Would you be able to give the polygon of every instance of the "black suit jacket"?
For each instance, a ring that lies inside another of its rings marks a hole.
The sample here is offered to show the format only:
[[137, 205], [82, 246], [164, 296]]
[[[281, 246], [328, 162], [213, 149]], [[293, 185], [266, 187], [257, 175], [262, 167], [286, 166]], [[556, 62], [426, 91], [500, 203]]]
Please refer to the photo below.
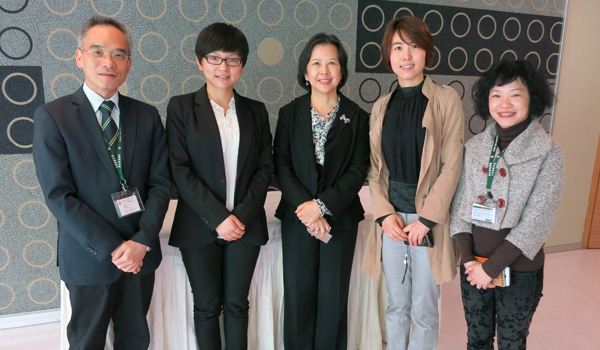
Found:
[[169, 162], [172, 175], [179, 194], [179, 198], [169, 244], [181, 248], [194, 248], [210, 244], [217, 238], [216, 227], [233, 213], [246, 227], [242, 240], [251, 245], [264, 245], [268, 239], [266, 217], [264, 206], [268, 186], [272, 178], [273, 169], [272, 156], [272, 141], [267, 110], [263, 103], [246, 98], [235, 93], [235, 101], [240, 133], [236, 183], [234, 199], [234, 209], [230, 212], [226, 207], [226, 178], [222, 148], [218, 126], [205, 86], [196, 92], [171, 98], [167, 108], [167, 121], [166, 125], [169, 153]]
[[171, 184], [167, 164], [167, 154], [165, 133], [157, 109], [149, 105], [119, 94], [119, 102], [123, 148], [123, 173], [129, 187], [138, 189], [146, 211], [119, 219], [110, 194], [120, 191], [119, 179], [107, 149], [96, 115], [81, 87], [74, 94], [65, 96], [38, 108], [34, 114], [34, 131], [33, 154], [37, 175], [48, 206], [58, 221], [58, 263], [62, 281], [77, 285], [100, 285], [109, 284], [117, 280], [123, 272], [111, 262], [111, 253], [125, 240], [132, 240], [151, 247], [153, 251], [146, 254], [140, 274], [150, 273], [158, 267], [162, 258], [158, 235], [168, 206]]
[[[280, 110], [274, 143], [275, 176], [279, 183], [282, 194], [282, 198], [275, 215], [283, 221], [298, 222], [295, 210], [302, 203], [316, 198], [320, 198], [333, 215], [327, 219], [332, 227], [346, 229], [354, 226], [365, 217], [358, 193], [363, 185], [370, 165], [369, 154], [369, 115], [356, 104], [339, 93], [340, 104], [337, 116], [329, 132], [325, 146], [325, 155], [321, 182], [319, 180], [313, 140], [310, 94], [306, 94], [294, 100]], [[347, 124], [343, 119], [350, 120]]]

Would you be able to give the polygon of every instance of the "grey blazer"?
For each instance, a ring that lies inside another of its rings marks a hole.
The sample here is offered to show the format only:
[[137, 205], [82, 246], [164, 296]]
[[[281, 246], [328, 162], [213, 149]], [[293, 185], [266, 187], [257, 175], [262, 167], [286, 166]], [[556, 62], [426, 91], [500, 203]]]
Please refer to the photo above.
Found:
[[[532, 260], [543, 246], [549, 234], [560, 203], [564, 179], [564, 161], [561, 149], [535, 119], [524, 131], [511, 142], [497, 164], [497, 170], [491, 189], [495, 200], [503, 199], [506, 205], [498, 210], [498, 219], [496, 224], [476, 222], [471, 219], [472, 204], [478, 196], [486, 193], [487, 174], [482, 171], [483, 166], [487, 166], [496, 133], [495, 122], [488, 126], [484, 132], [475, 136], [465, 144], [464, 163], [462, 175], [453, 200], [450, 233], [454, 235], [463, 232], [472, 232], [472, 225], [498, 230], [506, 228], [512, 229], [506, 239], [522, 250], [525, 256]], [[499, 174], [501, 168], [506, 170], [505, 177]]]

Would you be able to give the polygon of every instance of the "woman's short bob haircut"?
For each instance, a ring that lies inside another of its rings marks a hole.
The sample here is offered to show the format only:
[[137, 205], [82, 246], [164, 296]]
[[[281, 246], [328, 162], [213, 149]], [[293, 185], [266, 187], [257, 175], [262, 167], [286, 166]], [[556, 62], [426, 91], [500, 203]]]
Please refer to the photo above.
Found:
[[319, 33], [310, 38], [299, 57], [297, 80], [299, 85], [310, 92], [311, 87], [310, 85], [306, 86], [306, 81], [305, 76], [312, 52], [315, 46], [320, 45], [333, 45], [338, 50], [338, 59], [341, 69], [341, 78], [337, 87], [338, 91], [346, 83], [348, 76], [348, 67], [347, 69], [348, 58], [347, 54], [340, 40], [334, 35], [329, 35], [325, 33]]
[[519, 60], [513, 61], [505, 60], [494, 64], [475, 82], [472, 91], [472, 96], [475, 106], [475, 112], [486, 120], [490, 117], [489, 106], [489, 94], [491, 89], [496, 86], [503, 86], [512, 82], [518, 79], [526, 86], [529, 94], [529, 115], [533, 117], [538, 117], [542, 115], [547, 108], [551, 107], [553, 103], [554, 95], [549, 86], [547, 80], [529, 61], [523, 60]]
[[392, 70], [390, 62], [390, 56], [393, 43], [392, 43], [395, 32], [396, 32], [405, 43], [411, 43], [422, 49], [426, 52], [425, 66], [429, 67], [433, 59], [435, 52], [433, 38], [429, 28], [423, 20], [417, 17], [411, 16], [404, 16], [400, 18], [391, 20], [387, 25], [385, 31], [384, 36], [382, 40], [381, 47], [382, 60], [386, 67]]
[[249, 52], [249, 47], [248, 42], [244, 34], [237, 28], [231, 25], [224, 23], [213, 23], [202, 30], [198, 35], [195, 48], [196, 56], [200, 62], [206, 55], [216, 51], [221, 51], [229, 53], [237, 53], [240, 57], [242, 61], [242, 66], [245, 66]]

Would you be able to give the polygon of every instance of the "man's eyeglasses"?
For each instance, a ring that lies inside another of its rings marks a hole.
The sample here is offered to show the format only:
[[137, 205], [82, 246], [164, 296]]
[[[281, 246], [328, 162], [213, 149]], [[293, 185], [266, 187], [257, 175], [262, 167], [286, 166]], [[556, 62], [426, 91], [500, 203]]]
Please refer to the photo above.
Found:
[[236, 67], [241, 65], [242, 61], [240, 58], [223, 58], [216, 56], [205, 56], [206, 61], [210, 64], [215, 65], [221, 65], [222, 62], [225, 61], [226, 65], [230, 67]]
[[84, 50], [81, 48], [78, 49], [82, 51], [88, 53], [96, 60], [101, 60], [105, 58], [109, 55], [111, 56], [114, 61], [121, 62], [126, 62], [130, 57], [130, 56], [123, 54], [125, 53], [117, 52], [113, 53], [105, 52], [104, 51], [100, 49]]

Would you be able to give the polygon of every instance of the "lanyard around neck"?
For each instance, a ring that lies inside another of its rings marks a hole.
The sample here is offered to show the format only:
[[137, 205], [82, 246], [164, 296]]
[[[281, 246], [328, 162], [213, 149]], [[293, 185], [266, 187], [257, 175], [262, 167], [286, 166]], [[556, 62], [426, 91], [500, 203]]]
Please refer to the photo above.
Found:
[[499, 136], [500, 135], [496, 134], [495, 141], [490, 155], [489, 164], [488, 162], [487, 183], [486, 188], [488, 191], [488, 197], [490, 194], [489, 190], [491, 190], [493, 179], [495, 175], [496, 171], [497, 164], [499, 159], [503, 154], [505, 150], [501, 151], [496, 155], [497, 150], [499, 141]]
[[117, 154], [114, 153], [111, 147], [109, 147], [105, 139], [105, 141], [116, 171], [119, 177], [121, 187], [123, 191], [127, 191], [126, 180], [124, 179], [122, 167], [122, 140], [121, 125], [121, 121], [119, 121], [119, 135], [117, 145]]

